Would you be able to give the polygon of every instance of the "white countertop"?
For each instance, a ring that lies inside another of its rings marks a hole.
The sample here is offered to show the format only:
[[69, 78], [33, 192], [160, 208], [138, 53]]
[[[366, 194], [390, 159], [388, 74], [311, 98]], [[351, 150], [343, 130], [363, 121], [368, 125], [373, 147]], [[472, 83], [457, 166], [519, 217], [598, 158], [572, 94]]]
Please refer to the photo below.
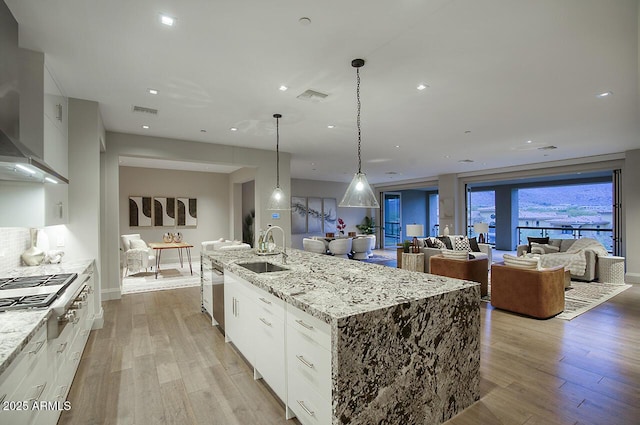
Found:
[[[50, 309], [46, 308], [43, 309], [15, 310], [0, 312], [0, 375], [4, 372], [36, 333], [46, 322]], [[2, 277], [19, 277], [66, 273], [83, 273], [94, 262], [90, 259], [56, 264], [52, 264], [30, 267], [18, 267], [2, 274]]]
[[[246, 280], [310, 314], [328, 323], [333, 319], [341, 318], [389, 307], [410, 301], [422, 299], [478, 285], [478, 283], [384, 266], [298, 250], [287, 250], [288, 257], [287, 264], [282, 264], [282, 255], [259, 256], [252, 250], [226, 251], [219, 250], [206, 253], [213, 261]], [[287, 271], [263, 273], [255, 273], [237, 264], [248, 262], [270, 262], [288, 268]]]

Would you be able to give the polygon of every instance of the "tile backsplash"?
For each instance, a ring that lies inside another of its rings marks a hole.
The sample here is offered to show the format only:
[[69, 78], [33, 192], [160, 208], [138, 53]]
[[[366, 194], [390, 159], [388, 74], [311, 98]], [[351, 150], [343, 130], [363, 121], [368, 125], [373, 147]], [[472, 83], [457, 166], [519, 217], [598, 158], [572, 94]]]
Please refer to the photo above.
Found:
[[21, 265], [21, 254], [30, 247], [30, 235], [29, 228], [12, 228], [0, 228], [0, 278], [2, 273], [15, 268]]

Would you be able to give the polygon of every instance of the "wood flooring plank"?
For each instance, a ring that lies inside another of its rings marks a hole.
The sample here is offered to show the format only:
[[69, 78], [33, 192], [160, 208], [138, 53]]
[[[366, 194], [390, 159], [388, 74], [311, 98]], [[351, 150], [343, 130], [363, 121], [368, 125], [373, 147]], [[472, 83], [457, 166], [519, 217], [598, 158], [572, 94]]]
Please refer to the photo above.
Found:
[[[201, 313], [199, 287], [126, 295], [121, 299], [104, 302], [105, 327], [91, 333], [69, 396], [73, 409], [60, 415], [59, 425], [130, 424], [138, 425], [166, 423], [244, 425], [298, 424], [297, 419], [285, 421], [283, 406], [263, 382], [254, 380], [251, 366], [211, 323], [209, 317]], [[445, 424], [450, 425], [600, 425], [638, 423], [640, 400], [640, 326], [640, 284], [629, 289], [596, 308], [570, 321], [558, 319], [536, 320], [494, 309], [487, 303], [481, 303], [481, 361], [480, 400]]]

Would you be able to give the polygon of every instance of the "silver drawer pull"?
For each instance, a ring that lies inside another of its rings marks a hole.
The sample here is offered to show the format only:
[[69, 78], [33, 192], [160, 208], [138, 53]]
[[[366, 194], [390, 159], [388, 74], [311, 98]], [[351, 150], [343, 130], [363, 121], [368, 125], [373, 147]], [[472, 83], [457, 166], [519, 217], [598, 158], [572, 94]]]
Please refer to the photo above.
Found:
[[62, 344], [61, 343], [57, 351], [57, 353], [61, 353], [66, 349], [68, 342], [66, 342]]
[[310, 325], [299, 319], [297, 320], [295, 320], [295, 322], [306, 328], [310, 330], [314, 329], [313, 326]]
[[73, 361], [78, 361], [80, 359], [81, 355], [81, 353], [79, 352], [75, 352], [74, 354]]
[[67, 390], [68, 386], [65, 385], [60, 387], [61, 391], [60, 392], [55, 398], [56, 399], [63, 399], [64, 396]]
[[313, 369], [314, 367], [313, 363], [311, 363], [305, 359], [302, 355], [296, 355], [296, 358], [302, 363], [306, 366]]
[[262, 297], [260, 297], [259, 300], [266, 304], [270, 305], [273, 304], [269, 301]]
[[47, 383], [46, 382], [36, 387], [36, 391], [33, 397], [27, 400], [30, 402], [30, 403], [35, 401], [39, 400], [46, 387]]
[[297, 402], [308, 415], [313, 417], [315, 414], [314, 412], [308, 409], [304, 403], [304, 401], [298, 400], [297, 401]]
[[263, 318], [258, 319], [266, 325], [270, 327], [272, 326], [272, 324]]
[[27, 353], [29, 354], [37, 354], [43, 346], [44, 345], [44, 341], [40, 341], [35, 344], [35, 348], [32, 350]]

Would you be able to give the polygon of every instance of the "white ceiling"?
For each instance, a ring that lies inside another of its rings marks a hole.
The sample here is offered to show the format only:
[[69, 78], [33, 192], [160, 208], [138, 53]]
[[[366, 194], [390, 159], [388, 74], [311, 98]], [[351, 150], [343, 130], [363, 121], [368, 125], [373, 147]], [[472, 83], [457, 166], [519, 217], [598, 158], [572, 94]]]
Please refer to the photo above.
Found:
[[[280, 147], [292, 155], [292, 177], [348, 182], [356, 170], [355, 73], [350, 60], [361, 57], [368, 62], [361, 70], [363, 168], [372, 184], [610, 153], [640, 148], [638, 72], [638, 0], [399, 0], [395, 1], [333, 0], [154, 1], [150, 0], [5, 0], [20, 25], [20, 46], [45, 52], [50, 68], [68, 96], [98, 101], [107, 130], [263, 149], [275, 149], [275, 125], [272, 113], [282, 113]], [[295, 97], [309, 88], [330, 95], [321, 102], [302, 101]], [[134, 105], [159, 109], [157, 118], [131, 112]], [[158, 20], [162, 12], [177, 18], [175, 27], [162, 26]], [[313, 23], [303, 26], [297, 20], [308, 16]], [[595, 94], [609, 91], [614, 95], [600, 99]], [[156, 97], [147, 93], [148, 87], [160, 90]], [[423, 82], [430, 86], [421, 92], [415, 87]], [[536, 149], [550, 145], [558, 147], [552, 151]]]

